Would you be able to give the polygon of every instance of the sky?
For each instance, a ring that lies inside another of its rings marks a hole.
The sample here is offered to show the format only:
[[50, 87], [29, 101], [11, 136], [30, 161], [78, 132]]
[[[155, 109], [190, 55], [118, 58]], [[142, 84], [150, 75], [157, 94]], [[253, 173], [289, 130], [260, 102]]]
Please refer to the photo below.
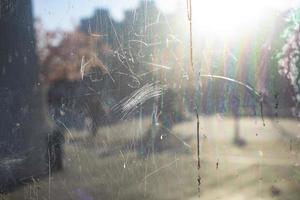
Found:
[[35, 17], [39, 17], [42, 21], [46, 29], [51, 30], [59, 29], [68, 30], [72, 29], [79, 21], [81, 19], [85, 17], [90, 17], [93, 13], [96, 8], [105, 8], [109, 9], [111, 17], [120, 22], [123, 18], [124, 11], [136, 8], [138, 6], [139, 0], [49, 0], [33, 0], [33, 8]]
[[[41, 20], [46, 30], [54, 30], [58, 29], [65, 30], [71, 30], [79, 23], [80, 19], [92, 16], [96, 8], [101, 8], [108, 9], [112, 18], [116, 21], [123, 21], [125, 11], [137, 8], [141, 0], [33, 0], [33, 8], [35, 17], [39, 17]], [[213, 27], [219, 27], [223, 26], [230, 27], [236, 23], [240, 24], [246, 22], [236, 19], [246, 19], [251, 18], [251, 20], [265, 12], [258, 12], [267, 7], [272, 7], [282, 11], [299, 4], [300, 0], [194, 0], [193, 4], [196, 12], [193, 12], [203, 29], [207, 24], [210, 29], [211, 24], [222, 23], [219, 25]], [[180, 7], [186, 7], [186, 0], [154, 0], [160, 10], [166, 13], [170, 13], [175, 11]], [[232, 22], [229, 24], [225, 23], [225, 21]], [[216, 13], [222, 16], [222, 17], [216, 15]]]
[[[46, 29], [51, 30], [60, 29], [67, 30], [71, 30], [77, 23], [78, 25], [79, 20], [85, 17], [90, 17], [93, 13], [96, 8], [104, 8], [108, 9], [112, 18], [117, 21], [122, 21], [125, 11], [130, 10], [136, 8], [139, 4], [140, 0], [33, 0], [33, 8], [35, 17], [39, 17], [42, 21]], [[172, 11], [165, 6], [166, 3], [170, 3], [170, 0], [166, 0], [164, 1], [160, 1], [158, 4], [165, 12]], [[173, 0], [173, 3], [177, 1], [178, 0]], [[174, 6], [171, 7], [174, 9]]]

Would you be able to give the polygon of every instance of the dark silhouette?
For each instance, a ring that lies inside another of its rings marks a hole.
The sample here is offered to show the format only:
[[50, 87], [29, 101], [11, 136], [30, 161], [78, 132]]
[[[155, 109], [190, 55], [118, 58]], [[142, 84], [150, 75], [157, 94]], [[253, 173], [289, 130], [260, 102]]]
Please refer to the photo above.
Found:
[[246, 145], [246, 141], [241, 137], [240, 132], [240, 118], [241, 114], [240, 107], [240, 99], [237, 95], [233, 94], [232, 96], [231, 94], [231, 104], [234, 121], [234, 134], [233, 143], [238, 146], [241, 147]]
[[48, 161], [48, 170], [50, 170], [50, 173], [62, 170], [63, 168], [63, 148], [62, 144], [64, 143], [64, 136], [63, 131], [57, 128], [58, 129], [54, 130], [51, 134], [50, 133], [46, 139], [47, 145], [46, 161]]
[[[0, 192], [12, 189], [17, 185], [25, 180], [35, 176], [39, 176], [46, 173], [47, 163], [45, 156], [47, 149], [45, 140], [49, 134], [54, 139], [56, 136], [55, 132], [52, 136], [52, 130], [53, 126], [47, 117], [44, 91], [39, 81], [39, 68], [35, 51], [35, 43], [31, 0], [25, 0], [23, 1], [1, 1], [0, 11], [1, 15], [0, 20], [0, 119]], [[52, 139], [48, 142], [48, 146], [53, 146]]]

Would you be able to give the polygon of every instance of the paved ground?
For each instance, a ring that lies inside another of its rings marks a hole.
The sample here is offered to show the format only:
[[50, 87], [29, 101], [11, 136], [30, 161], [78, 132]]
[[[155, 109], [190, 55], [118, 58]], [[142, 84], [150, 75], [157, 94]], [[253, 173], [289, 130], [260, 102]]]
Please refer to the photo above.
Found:
[[[162, 151], [154, 154], [144, 155], [139, 144], [143, 135], [149, 130], [150, 120], [141, 120], [137, 119], [109, 127], [101, 128], [97, 137], [93, 139], [82, 138], [81, 133], [71, 130], [72, 137], [78, 138], [68, 141], [65, 147], [66, 152], [65, 159], [65, 170], [40, 180], [36, 180], [24, 187], [20, 188], [13, 193], [4, 196], [5, 199], [81, 199], [85, 200], [100, 199], [200, 199], [210, 200], [219, 199], [227, 200], [260, 199], [300, 199], [300, 158], [299, 154], [300, 142], [300, 121], [289, 119], [266, 119], [266, 126], [264, 126], [260, 118], [243, 118], [239, 120], [239, 124], [232, 118], [223, 118], [219, 115], [211, 117], [200, 118], [201, 154], [201, 168], [199, 172], [201, 177], [200, 193], [198, 194], [196, 156], [196, 120], [190, 121], [178, 124], [172, 128], [170, 135], [161, 135], [160, 145], [164, 147]], [[241, 139], [238, 144], [233, 142], [234, 130], [239, 130]]]

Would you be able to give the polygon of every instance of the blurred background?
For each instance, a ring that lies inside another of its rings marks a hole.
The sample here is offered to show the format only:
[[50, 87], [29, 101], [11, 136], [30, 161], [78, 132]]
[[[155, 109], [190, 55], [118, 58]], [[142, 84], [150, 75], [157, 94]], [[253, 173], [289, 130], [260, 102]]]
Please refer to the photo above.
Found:
[[0, 58], [1, 70], [0, 89], [1, 99], [0, 186], [0, 198], [7, 199], [192, 199], [300, 199], [299, 137], [300, 123], [300, 65], [299, 61], [300, 37], [300, 2], [296, 0], [151, 0], [66, 0], [62, 1], [28, 0], [21, 2], [10, 0], [2, 0], [0, 18], [1, 33]]

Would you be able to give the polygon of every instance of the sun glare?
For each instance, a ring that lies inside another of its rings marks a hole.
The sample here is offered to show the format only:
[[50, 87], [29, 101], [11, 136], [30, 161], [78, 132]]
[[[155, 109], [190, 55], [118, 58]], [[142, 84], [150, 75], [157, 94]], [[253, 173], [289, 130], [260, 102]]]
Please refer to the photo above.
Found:
[[227, 37], [233, 36], [242, 32], [248, 31], [253, 29], [259, 25], [260, 21], [264, 19], [269, 11], [273, 11], [278, 12], [283, 11], [289, 8], [295, 4], [296, 0], [193, 0], [192, 4], [193, 26], [195, 31], [199, 33], [208, 35], [217, 36]]

